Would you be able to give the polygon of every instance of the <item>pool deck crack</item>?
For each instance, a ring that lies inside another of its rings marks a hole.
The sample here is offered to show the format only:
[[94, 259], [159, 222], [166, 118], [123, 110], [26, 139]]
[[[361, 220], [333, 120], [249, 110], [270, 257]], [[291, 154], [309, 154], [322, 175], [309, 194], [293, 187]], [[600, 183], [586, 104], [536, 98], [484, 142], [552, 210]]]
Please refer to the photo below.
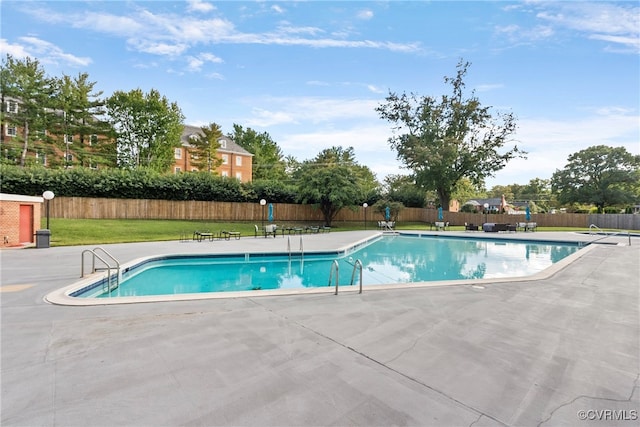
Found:
[[616, 402], [631, 402], [633, 398], [635, 391], [639, 388], [640, 373], [638, 373], [633, 383], [629, 397], [626, 399], [618, 399], [602, 397], [591, 396], [585, 395], [580, 395], [566, 402], [559, 405], [552, 410], [550, 412], [548, 417], [540, 421], [537, 425], [537, 427], [540, 427], [551, 420], [556, 412], [561, 409], [567, 406], [571, 405], [581, 399], [586, 399], [595, 401]]
[[390, 366], [385, 362], [380, 361], [352, 347], [314, 329], [277, 312], [252, 298], [250, 300], [257, 305], [276, 316], [306, 330], [335, 344], [361, 357], [366, 359], [375, 364], [429, 390], [462, 407], [479, 416], [471, 425], [475, 424], [484, 416], [502, 425], [506, 426], [507, 424], [500, 420], [474, 407], [469, 405], [454, 397], [416, 378], [406, 374]]

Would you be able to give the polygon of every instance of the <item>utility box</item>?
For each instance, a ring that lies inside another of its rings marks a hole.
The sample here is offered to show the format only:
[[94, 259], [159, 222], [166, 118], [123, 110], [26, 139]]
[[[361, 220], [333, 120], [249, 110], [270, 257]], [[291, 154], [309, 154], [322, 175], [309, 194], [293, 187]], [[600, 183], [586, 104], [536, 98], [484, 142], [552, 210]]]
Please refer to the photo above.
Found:
[[50, 246], [50, 238], [51, 234], [50, 230], [46, 229], [36, 230], [36, 248], [49, 248]]

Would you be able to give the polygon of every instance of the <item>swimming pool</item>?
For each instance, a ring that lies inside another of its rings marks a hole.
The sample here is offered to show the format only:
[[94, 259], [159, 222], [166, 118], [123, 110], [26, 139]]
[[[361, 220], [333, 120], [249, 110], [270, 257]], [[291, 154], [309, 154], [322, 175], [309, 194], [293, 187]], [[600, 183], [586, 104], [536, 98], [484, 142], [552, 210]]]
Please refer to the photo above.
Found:
[[[365, 287], [392, 284], [509, 278], [530, 276], [579, 251], [578, 243], [523, 241], [433, 236], [396, 236], [374, 238], [343, 251], [318, 253], [290, 256], [286, 254], [249, 254], [194, 256], [166, 256], [150, 258], [125, 268], [119, 286], [111, 292], [104, 292], [101, 280], [70, 293], [71, 297], [107, 299], [130, 297], [268, 290], [296, 290], [334, 286], [337, 275], [340, 288], [349, 286], [356, 261], [362, 262], [362, 281]], [[335, 260], [340, 274], [333, 273], [333, 282], [329, 280]], [[358, 283], [358, 273], [354, 283]]]

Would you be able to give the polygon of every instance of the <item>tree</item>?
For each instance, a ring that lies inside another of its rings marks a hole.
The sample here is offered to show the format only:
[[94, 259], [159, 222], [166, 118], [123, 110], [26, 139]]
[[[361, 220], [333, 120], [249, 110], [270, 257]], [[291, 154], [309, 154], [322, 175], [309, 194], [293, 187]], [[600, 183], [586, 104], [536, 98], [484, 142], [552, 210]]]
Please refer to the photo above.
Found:
[[590, 147], [568, 156], [568, 163], [563, 170], [557, 170], [552, 177], [552, 190], [558, 194], [558, 201], [563, 204], [578, 203], [587, 203], [595, 205], [599, 212], [603, 212], [605, 207], [631, 202], [640, 196], [640, 156], [631, 154], [623, 147], [611, 147], [603, 145]]
[[451, 84], [453, 91], [451, 96], [443, 95], [439, 101], [435, 97], [389, 93], [385, 103], [375, 108], [382, 118], [392, 123], [394, 134], [389, 140], [392, 147], [397, 151], [399, 159], [412, 171], [417, 184], [427, 190], [436, 190], [443, 209], [448, 210], [452, 194], [460, 180], [466, 177], [476, 186], [482, 186], [485, 179], [504, 167], [508, 161], [517, 156], [523, 157], [525, 153], [516, 146], [502, 153], [500, 151], [508, 142], [516, 127], [515, 119], [512, 114], [498, 114], [496, 120], [491, 114], [489, 107], [483, 107], [472, 91], [470, 98], [464, 98], [464, 80], [469, 64], [460, 61], [457, 66], [457, 74], [455, 78], [445, 77], [445, 83]]
[[[49, 104], [52, 81], [46, 75], [38, 60], [29, 58], [22, 60], [14, 59], [11, 55], [7, 55], [2, 64], [0, 72], [1, 80], [0, 91], [2, 95], [2, 125], [8, 124], [21, 129], [21, 133], [15, 135], [14, 140], [21, 144], [19, 165], [25, 167], [29, 150], [33, 150], [38, 153], [42, 151], [44, 146], [42, 142], [47, 121], [47, 108]], [[16, 108], [12, 111], [5, 111], [7, 99], [11, 101]], [[40, 147], [34, 146], [40, 142]], [[4, 143], [4, 132], [2, 132], [3, 138]]]
[[484, 192], [476, 186], [467, 178], [462, 178], [456, 185], [453, 193], [452, 194], [452, 198], [458, 200], [462, 206], [468, 201], [477, 198], [484, 198]]
[[174, 149], [180, 147], [180, 139], [183, 128], [184, 116], [176, 103], [171, 103], [154, 88], [148, 94], [144, 94], [140, 88], [128, 92], [116, 91], [107, 101], [107, 112], [117, 136], [117, 144], [118, 166], [126, 168], [147, 167], [160, 172], [166, 172], [174, 162]]
[[402, 203], [403, 206], [421, 208], [425, 207], [426, 203], [426, 193], [416, 185], [412, 177], [405, 175], [389, 175], [384, 178], [384, 185], [386, 198], [390, 201], [396, 201]]
[[259, 133], [250, 128], [245, 129], [237, 124], [233, 124], [234, 132], [228, 136], [242, 147], [254, 155], [252, 164], [253, 168], [252, 180], [274, 180], [281, 181], [286, 179], [286, 166], [281, 149], [267, 132]]
[[340, 210], [345, 207], [359, 207], [371, 192], [371, 188], [376, 186], [374, 175], [367, 167], [356, 164], [352, 146], [345, 150], [340, 147], [332, 147], [321, 152], [312, 160], [304, 161], [292, 175], [298, 183], [299, 200], [303, 203], [317, 204], [323, 214], [325, 225], [330, 227], [332, 221]]
[[203, 135], [193, 137], [190, 143], [192, 147], [190, 151], [191, 159], [191, 163], [201, 171], [206, 171], [210, 173], [222, 164], [222, 160], [216, 156], [217, 149], [220, 148], [219, 140], [222, 136], [222, 132], [220, 126], [215, 123], [211, 123], [207, 126], [200, 127]]
[[104, 102], [100, 97], [103, 92], [93, 92], [96, 82], [89, 82], [87, 73], [80, 73], [75, 78], [65, 75], [60, 78], [53, 79], [53, 89], [52, 100], [53, 112], [48, 127], [48, 133], [57, 136], [56, 141], [60, 149], [64, 154], [63, 166], [68, 167], [73, 165], [70, 154], [72, 152], [77, 156], [79, 165], [90, 167], [100, 165], [115, 166], [115, 147], [110, 137], [114, 133], [107, 122], [99, 119], [105, 115]]

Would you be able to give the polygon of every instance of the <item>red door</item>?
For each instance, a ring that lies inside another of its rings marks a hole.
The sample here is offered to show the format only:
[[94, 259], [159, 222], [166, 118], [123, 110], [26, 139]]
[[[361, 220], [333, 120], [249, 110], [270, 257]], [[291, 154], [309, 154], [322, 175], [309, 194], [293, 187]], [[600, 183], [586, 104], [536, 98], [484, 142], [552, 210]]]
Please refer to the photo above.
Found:
[[19, 242], [22, 243], [33, 242], [34, 236], [34, 229], [33, 225], [34, 217], [34, 209], [33, 205], [20, 205], [19, 233]]

